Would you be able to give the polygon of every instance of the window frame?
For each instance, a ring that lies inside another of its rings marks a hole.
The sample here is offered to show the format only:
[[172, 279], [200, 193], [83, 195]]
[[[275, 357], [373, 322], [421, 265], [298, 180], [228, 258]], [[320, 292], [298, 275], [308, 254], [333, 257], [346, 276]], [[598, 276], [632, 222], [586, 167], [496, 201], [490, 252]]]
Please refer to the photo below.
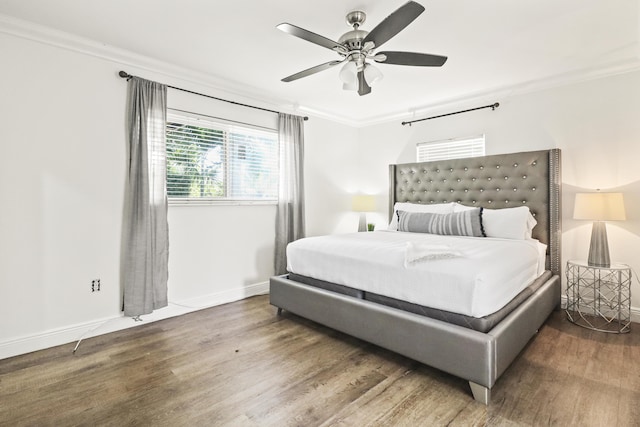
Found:
[[[240, 129], [246, 128], [257, 133], [273, 134], [276, 147], [274, 159], [277, 165], [275, 174], [279, 175], [279, 145], [277, 129], [255, 125], [187, 111], [169, 108], [167, 112], [167, 130], [169, 123], [183, 123], [188, 125], [199, 126], [196, 122], [202, 122], [202, 127], [224, 131], [223, 145], [224, 161], [224, 175], [223, 182], [225, 195], [228, 195], [231, 183], [232, 168], [230, 167], [231, 161], [230, 154], [233, 150], [233, 144], [229, 143], [229, 134], [233, 128]], [[167, 191], [168, 206], [211, 206], [268, 205], [278, 205], [278, 184], [279, 178], [276, 178], [275, 193], [274, 198], [255, 198], [221, 197], [171, 197]], [[170, 158], [167, 154], [167, 163]]]

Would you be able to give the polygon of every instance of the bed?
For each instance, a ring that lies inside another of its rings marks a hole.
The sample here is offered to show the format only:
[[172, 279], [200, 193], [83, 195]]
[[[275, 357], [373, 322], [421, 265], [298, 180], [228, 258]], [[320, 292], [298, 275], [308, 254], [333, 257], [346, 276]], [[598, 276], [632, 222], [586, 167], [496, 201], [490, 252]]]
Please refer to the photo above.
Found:
[[[390, 165], [389, 215], [394, 218], [396, 202], [434, 206], [456, 203], [471, 208], [499, 209], [527, 206], [537, 223], [532, 232], [532, 237], [547, 247], [538, 255], [542, 265], [532, 282], [530, 273], [522, 274], [520, 291], [495, 313], [479, 316], [496, 308], [470, 308], [466, 314], [454, 315], [440, 307], [430, 307], [428, 302], [415, 303], [375, 292], [377, 277], [371, 277], [370, 283], [351, 283], [347, 280], [324, 280], [325, 276], [314, 277], [313, 262], [303, 275], [296, 272], [270, 278], [270, 303], [278, 308], [278, 313], [285, 310], [390, 350], [469, 381], [472, 395], [478, 401], [489, 405], [492, 387], [560, 302], [560, 150], [547, 150], [432, 162]], [[397, 240], [397, 232], [375, 232], [355, 236], [364, 249], [373, 235], [384, 240]], [[433, 281], [446, 280], [435, 276], [429, 276]], [[320, 270], [332, 270], [325, 265]]]

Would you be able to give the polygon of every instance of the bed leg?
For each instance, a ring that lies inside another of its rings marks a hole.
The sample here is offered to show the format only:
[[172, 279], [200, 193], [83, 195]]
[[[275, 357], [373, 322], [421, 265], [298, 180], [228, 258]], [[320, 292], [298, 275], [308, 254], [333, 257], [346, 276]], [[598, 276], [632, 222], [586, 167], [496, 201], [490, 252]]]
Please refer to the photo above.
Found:
[[279, 307], [277, 309], [277, 316], [280, 316], [282, 313], [283, 309]]
[[490, 401], [491, 390], [488, 388], [480, 385], [469, 380], [469, 383], [473, 396], [475, 400], [486, 405], [488, 405]]

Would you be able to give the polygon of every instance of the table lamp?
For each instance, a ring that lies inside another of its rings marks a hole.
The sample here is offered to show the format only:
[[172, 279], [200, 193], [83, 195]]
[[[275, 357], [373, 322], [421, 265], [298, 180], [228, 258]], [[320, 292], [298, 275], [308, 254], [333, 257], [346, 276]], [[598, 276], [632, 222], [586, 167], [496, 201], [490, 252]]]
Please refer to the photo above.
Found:
[[360, 212], [359, 227], [358, 232], [367, 231], [366, 212], [370, 212], [375, 211], [375, 196], [371, 195], [354, 195], [352, 199], [352, 210], [356, 212]]
[[577, 193], [575, 198], [574, 213], [573, 218], [580, 220], [593, 220], [593, 222], [588, 261], [588, 265], [599, 267], [609, 267], [611, 263], [610, 260], [605, 221], [618, 220], [626, 220], [622, 193], [604, 193], [596, 192], [594, 193]]

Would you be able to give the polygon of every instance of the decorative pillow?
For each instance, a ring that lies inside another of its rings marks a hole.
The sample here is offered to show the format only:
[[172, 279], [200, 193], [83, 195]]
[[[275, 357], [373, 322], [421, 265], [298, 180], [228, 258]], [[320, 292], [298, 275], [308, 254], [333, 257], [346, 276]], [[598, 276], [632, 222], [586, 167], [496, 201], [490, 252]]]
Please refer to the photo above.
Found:
[[402, 210], [408, 212], [414, 212], [437, 213], [444, 214], [453, 212], [453, 207], [454, 203], [425, 204], [401, 202], [397, 202], [394, 206], [394, 211], [388, 229], [389, 230], [398, 231], [398, 222], [397, 211]]
[[415, 212], [397, 211], [398, 221], [398, 231], [416, 232], [434, 234], [479, 237], [485, 237], [482, 222], [483, 208], [477, 208], [461, 212], [446, 214]]
[[[484, 209], [483, 213], [482, 222], [486, 236], [490, 237], [510, 239], [531, 239], [531, 233], [537, 222], [531, 213], [528, 207], [524, 206], [500, 209]], [[472, 209], [478, 209], [455, 203], [454, 212], [461, 212]]]

